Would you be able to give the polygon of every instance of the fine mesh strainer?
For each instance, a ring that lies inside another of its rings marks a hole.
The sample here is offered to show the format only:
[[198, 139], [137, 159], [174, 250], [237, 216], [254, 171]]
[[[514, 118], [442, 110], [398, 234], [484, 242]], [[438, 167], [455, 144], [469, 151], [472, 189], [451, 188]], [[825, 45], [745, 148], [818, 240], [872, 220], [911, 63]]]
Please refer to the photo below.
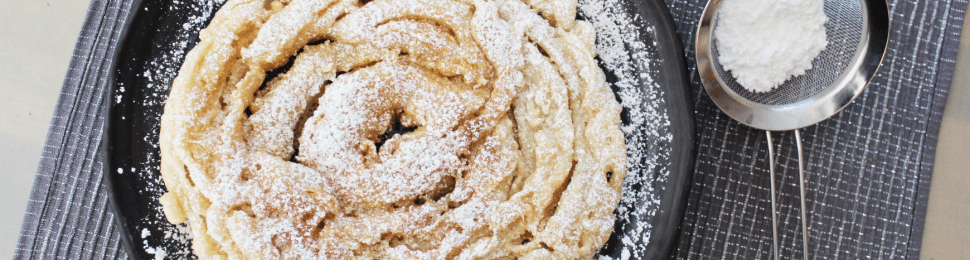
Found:
[[883, 58], [889, 32], [889, 20], [886, 0], [824, 0], [824, 12], [828, 18], [825, 28], [829, 44], [812, 62], [813, 67], [803, 75], [788, 80], [772, 91], [757, 93], [743, 89], [730, 72], [723, 70], [718, 61], [717, 41], [712, 36], [717, 23], [717, 12], [722, 0], [711, 0], [706, 6], [699, 23], [695, 47], [697, 68], [705, 89], [716, 105], [732, 118], [746, 125], [766, 131], [770, 167], [772, 223], [772, 247], [774, 258], [779, 259], [777, 240], [777, 215], [775, 197], [774, 151], [770, 131], [781, 131], [794, 130], [798, 154], [802, 241], [804, 259], [808, 259], [808, 247], [802, 146], [798, 129], [815, 124], [830, 117], [840, 111], [861, 93], [877, 70]]

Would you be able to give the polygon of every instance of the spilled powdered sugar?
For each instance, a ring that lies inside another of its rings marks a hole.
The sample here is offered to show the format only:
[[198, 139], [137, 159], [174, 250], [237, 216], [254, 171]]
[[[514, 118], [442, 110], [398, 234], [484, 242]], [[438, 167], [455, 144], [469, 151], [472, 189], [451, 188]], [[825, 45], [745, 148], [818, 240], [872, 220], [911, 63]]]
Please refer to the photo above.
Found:
[[[624, 122], [621, 127], [626, 138], [628, 158], [627, 163], [627, 174], [624, 180], [623, 195], [617, 210], [617, 220], [614, 233], [621, 231], [619, 242], [623, 252], [616, 258], [623, 259], [637, 258], [646, 248], [651, 236], [653, 228], [646, 220], [650, 219], [658, 213], [660, 204], [659, 192], [655, 187], [663, 187], [670, 173], [665, 164], [671, 151], [669, 145], [673, 137], [669, 130], [670, 122], [663, 103], [663, 92], [646, 71], [650, 71], [650, 63], [654, 58], [647, 44], [657, 45], [656, 41], [645, 43], [641, 39], [653, 37], [641, 37], [639, 24], [643, 24], [639, 15], [631, 17], [625, 9], [626, 5], [622, 0], [579, 0], [578, 13], [596, 27], [596, 54], [605, 70], [614, 74], [616, 78], [611, 84], [619, 99], [624, 111]], [[644, 28], [647, 33], [653, 32], [653, 28]], [[617, 243], [611, 239], [605, 247], [611, 247], [610, 243]], [[600, 255], [601, 260], [611, 258]]]
[[155, 260], [170, 259], [174, 258], [183, 259], [191, 255], [191, 253], [187, 247], [179, 248], [174, 251], [167, 251], [171, 250], [170, 243], [181, 244], [187, 244], [192, 238], [188, 224], [179, 225], [173, 227], [175, 228], [163, 229], [163, 237], [157, 238], [163, 241], [174, 241], [156, 246], [152, 246], [147, 239], [153, 235], [148, 228], [142, 228], [140, 237], [142, 241], [143, 248], [148, 254], [152, 254]]
[[136, 251], [140, 249], [157, 259], [195, 259], [190, 247], [192, 236], [188, 223], [177, 225], [170, 224], [165, 218], [158, 200], [165, 191], [164, 184], [159, 174], [160, 158], [158, 152], [158, 128], [162, 110], [173, 80], [176, 77], [185, 55], [194, 43], [198, 41], [197, 35], [224, 1], [176, 1], [169, 4], [165, 10], [151, 10], [147, 7], [141, 12], [163, 12], [167, 14], [178, 13], [187, 15], [186, 22], [174, 28], [159, 29], [176, 32], [166, 35], [175, 39], [168, 39], [164, 42], [154, 42], [151, 48], [159, 50], [160, 55], [146, 61], [137, 77], [145, 83], [144, 87], [139, 94], [129, 93], [138, 86], [126, 86], [120, 81], [112, 99], [115, 104], [122, 104], [125, 94], [135, 97], [126, 105], [138, 107], [135, 118], [120, 117], [126, 123], [138, 125], [148, 123], [153, 124], [152, 130], [144, 134], [140, 140], [132, 140], [133, 143], [138, 143], [154, 148], [152, 152], [144, 151], [133, 154], [132, 160], [131, 167], [117, 167], [115, 172], [120, 175], [134, 174], [145, 183], [140, 191], [150, 210], [146, 217], [140, 220], [128, 220], [129, 227], [140, 231], [139, 235], [133, 234], [131, 238]]

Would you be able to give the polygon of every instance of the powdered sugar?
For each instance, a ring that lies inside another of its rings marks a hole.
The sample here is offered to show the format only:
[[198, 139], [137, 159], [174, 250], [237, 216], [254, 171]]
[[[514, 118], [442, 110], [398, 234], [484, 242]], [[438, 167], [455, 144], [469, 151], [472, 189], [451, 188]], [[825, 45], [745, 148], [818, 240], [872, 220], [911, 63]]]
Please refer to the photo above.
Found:
[[725, 0], [718, 9], [717, 20], [714, 32], [719, 56], [718, 61], [724, 69], [732, 73], [742, 87], [753, 92], [767, 92], [777, 87], [793, 76], [801, 76], [812, 67], [812, 62], [827, 45], [825, 25], [827, 18], [823, 10], [823, 0]]
[[[126, 96], [137, 98], [124, 105], [136, 106], [134, 119], [124, 116], [119, 118], [124, 121], [137, 120], [136, 125], [147, 123], [155, 125], [138, 139], [131, 142], [154, 148], [156, 152], [142, 151], [131, 154], [141, 158], [132, 158], [130, 167], [120, 167], [116, 169], [117, 174], [129, 174], [143, 183], [138, 196], [144, 197], [150, 210], [143, 219], [128, 219], [129, 228], [140, 230], [140, 236], [131, 236], [135, 246], [157, 259], [193, 259], [190, 247], [192, 236], [188, 224], [173, 225], [166, 221], [157, 199], [166, 191], [158, 175], [160, 159], [157, 152], [158, 144], [158, 126], [161, 108], [168, 96], [170, 86], [191, 44], [197, 41], [196, 35], [220, 5], [222, 1], [177, 1], [167, 6], [166, 10], [172, 13], [183, 13], [188, 15], [185, 23], [172, 28], [165, 28], [176, 32], [170, 34], [174, 39], [164, 43], [152, 43], [151, 49], [159, 50], [159, 55], [148, 61], [135, 73], [144, 86], [136, 86], [139, 92], [134, 93], [132, 86], [125, 86], [124, 82], [119, 82], [114, 94], [115, 104], [121, 104]], [[144, 130], [135, 128], [136, 132]]]
[[[613, 84], [624, 108], [628, 113], [630, 120], [624, 124], [630, 158], [627, 163], [629, 174], [625, 180], [623, 201], [618, 211], [620, 218], [635, 216], [651, 216], [656, 213], [659, 202], [652, 187], [658, 187], [656, 183], [665, 181], [667, 173], [657, 162], [668, 153], [669, 149], [656, 144], [670, 141], [670, 137], [666, 127], [670, 124], [662, 107], [662, 94], [647, 74], [637, 73], [637, 68], [647, 67], [651, 58], [645, 49], [648, 45], [641, 43], [635, 25], [637, 20], [624, 16], [622, 10], [617, 9], [621, 5], [614, 1], [588, 3], [584, 1], [581, 5], [583, 13], [595, 13], [602, 14], [589, 19], [597, 28], [597, 53], [601, 58], [604, 66], [616, 74], [618, 81]], [[182, 46], [175, 51], [164, 55], [162, 59], [151, 61], [152, 67], [142, 75], [149, 80], [151, 88], [166, 89], [153, 94], [142, 102], [147, 105], [156, 105], [164, 100], [168, 85], [184, 55], [185, 47], [192, 40], [180, 38], [175, 46]], [[624, 239], [624, 244], [633, 245], [638, 243], [645, 244], [649, 237], [650, 226], [638, 226], [635, 233], [644, 237]], [[155, 248], [153, 252], [163, 252], [170, 256], [179, 252], [165, 249], [155, 250], [160, 246], [151, 246], [145, 243], [145, 249]], [[190, 22], [183, 26], [184, 29], [198, 31], [202, 23], [195, 23]], [[463, 213], [452, 217], [466, 221], [469, 214]], [[631, 207], [637, 201], [647, 201], [638, 208]], [[643, 173], [660, 172], [656, 179], [651, 175]], [[206, 14], [198, 21], [203, 21], [212, 14]], [[478, 244], [484, 252], [488, 245]], [[151, 161], [158, 162], [158, 158], [150, 158]], [[489, 27], [494, 24], [481, 24]], [[494, 48], [503, 48], [499, 44]], [[458, 235], [450, 238], [459, 239]], [[517, 79], [510, 78], [511, 83]], [[635, 145], [638, 141], [643, 145]], [[647, 87], [641, 87], [646, 82]]]
[[[640, 35], [641, 16], [631, 17], [625, 9], [626, 5], [622, 0], [580, 0], [578, 8], [581, 16], [585, 17], [595, 26], [597, 35], [596, 50], [602, 66], [617, 77], [612, 84], [627, 116], [622, 128], [627, 141], [627, 174], [624, 180], [623, 195], [617, 210], [617, 222], [613, 232], [620, 232], [621, 254], [615, 257], [624, 259], [641, 254], [649, 242], [653, 228], [650, 223], [642, 220], [650, 219], [659, 212], [660, 201], [659, 192], [655, 187], [665, 187], [669, 171], [664, 163], [668, 161], [671, 149], [669, 145], [673, 137], [670, 131], [670, 122], [665, 107], [662, 90], [646, 71], [650, 70], [655, 59], [647, 44], [656, 45], [657, 42], [643, 42], [642, 39], [652, 39]], [[652, 33], [654, 28], [644, 28], [646, 32]]]
[[[184, 258], [190, 255], [191, 252], [186, 247], [179, 248], [175, 248], [176, 251], [166, 251], [168, 250], [172, 250], [169, 243], [162, 244], [157, 246], [151, 246], [148, 240], [152, 233], [148, 228], [143, 228], [140, 237], [142, 240], [143, 249], [146, 253], [154, 255], [154, 259], [158, 260], [176, 258]], [[164, 241], [171, 241], [177, 244], [180, 243], [187, 243], [191, 240], [190, 231], [189, 227], [186, 225], [179, 225], [174, 229], [168, 229], [164, 230], [164, 237], [158, 238]]]

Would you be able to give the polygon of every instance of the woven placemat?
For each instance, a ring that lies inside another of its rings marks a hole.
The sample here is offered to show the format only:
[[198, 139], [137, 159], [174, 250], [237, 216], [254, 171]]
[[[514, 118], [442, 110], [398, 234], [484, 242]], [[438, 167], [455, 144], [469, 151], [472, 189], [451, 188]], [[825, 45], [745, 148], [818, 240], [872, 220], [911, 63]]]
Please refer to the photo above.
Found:
[[126, 19], [132, 8], [132, 1], [115, 1], [93, 0], [84, 21], [55, 110], [29, 200], [14, 258], [19, 259], [127, 259], [109, 204], [103, 178], [101, 148], [103, 133], [102, 127], [106, 114], [108, 90], [107, 80], [112, 57]]
[[[862, 95], [840, 113], [820, 124], [802, 129], [805, 162], [808, 217], [809, 256], [819, 259], [918, 259], [940, 122], [952, 78], [967, 0], [950, 1], [889, 1], [891, 33], [883, 66]], [[697, 157], [687, 207], [674, 258], [767, 259], [771, 257], [770, 191], [766, 133], [740, 124], [719, 110], [703, 90], [696, 71], [693, 49], [697, 23], [707, 1], [683, 1], [667, 0], [687, 54], [694, 94], [697, 138]], [[802, 255], [799, 204], [797, 151], [793, 131], [774, 133], [779, 191], [779, 245], [782, 257], [800, 259]]]
[[[890, 1], [892, 32], [884, 67], [864, 94], [844, 111], [831, 119], [803, 130], [807, 171], [811, 254], [820, 258], [844, 259], [873, 258], [918, 258], [930, 181], [940, 121], [952, 77], [967, 0], [925, 1]], [[132, 1], [93, 0], [83, 25], [55, 112], [29, 201], [14, 259], [127, 259], [109, 205], [102, 174], [101, 145], [106, 108], [108, 68], [126, 18], [132, 10]], [[770, 221], [765, 133], [738, 124], [719, 111], [702, 90], [695, 71], [692, 75], [697, 125], [697, 159], [686, 214], [673, 258], [716, 258], [767, 259], [770, 255]], [[786, 256], [800, 256], [798, 222], [797, 171], [793, 135], [787, 132], [775, 134], [780, 188], [780, 222], [782, 253]], [[690, 69], [694, 71], [693, 38], [696, 23], [707, 1], [687, 0], [667, 0], [687, 52]]]

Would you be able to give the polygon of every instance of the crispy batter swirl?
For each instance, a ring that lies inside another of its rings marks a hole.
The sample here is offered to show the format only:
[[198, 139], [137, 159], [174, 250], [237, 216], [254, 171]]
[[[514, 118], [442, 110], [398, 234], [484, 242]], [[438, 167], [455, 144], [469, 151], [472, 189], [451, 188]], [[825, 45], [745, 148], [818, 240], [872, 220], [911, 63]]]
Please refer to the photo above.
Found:
[[590, 258], [610, 235], [625, 173], [626, 152], [619, 118], [620, 108], [594, 59], [594, 30], [588, 23], [574, 20], [576, 4], [574, 0], [372, 0], [291, 0], [261, 1], [229, 0], [200, 35], [201, 41], [187, 56], [166, 103], [161, 128], [162, 175], [168, 191], [161, 200], [170, 223], [191, 223], [194, 251], [201, 259], [386, 258], [428, 259], [459, 258]]

